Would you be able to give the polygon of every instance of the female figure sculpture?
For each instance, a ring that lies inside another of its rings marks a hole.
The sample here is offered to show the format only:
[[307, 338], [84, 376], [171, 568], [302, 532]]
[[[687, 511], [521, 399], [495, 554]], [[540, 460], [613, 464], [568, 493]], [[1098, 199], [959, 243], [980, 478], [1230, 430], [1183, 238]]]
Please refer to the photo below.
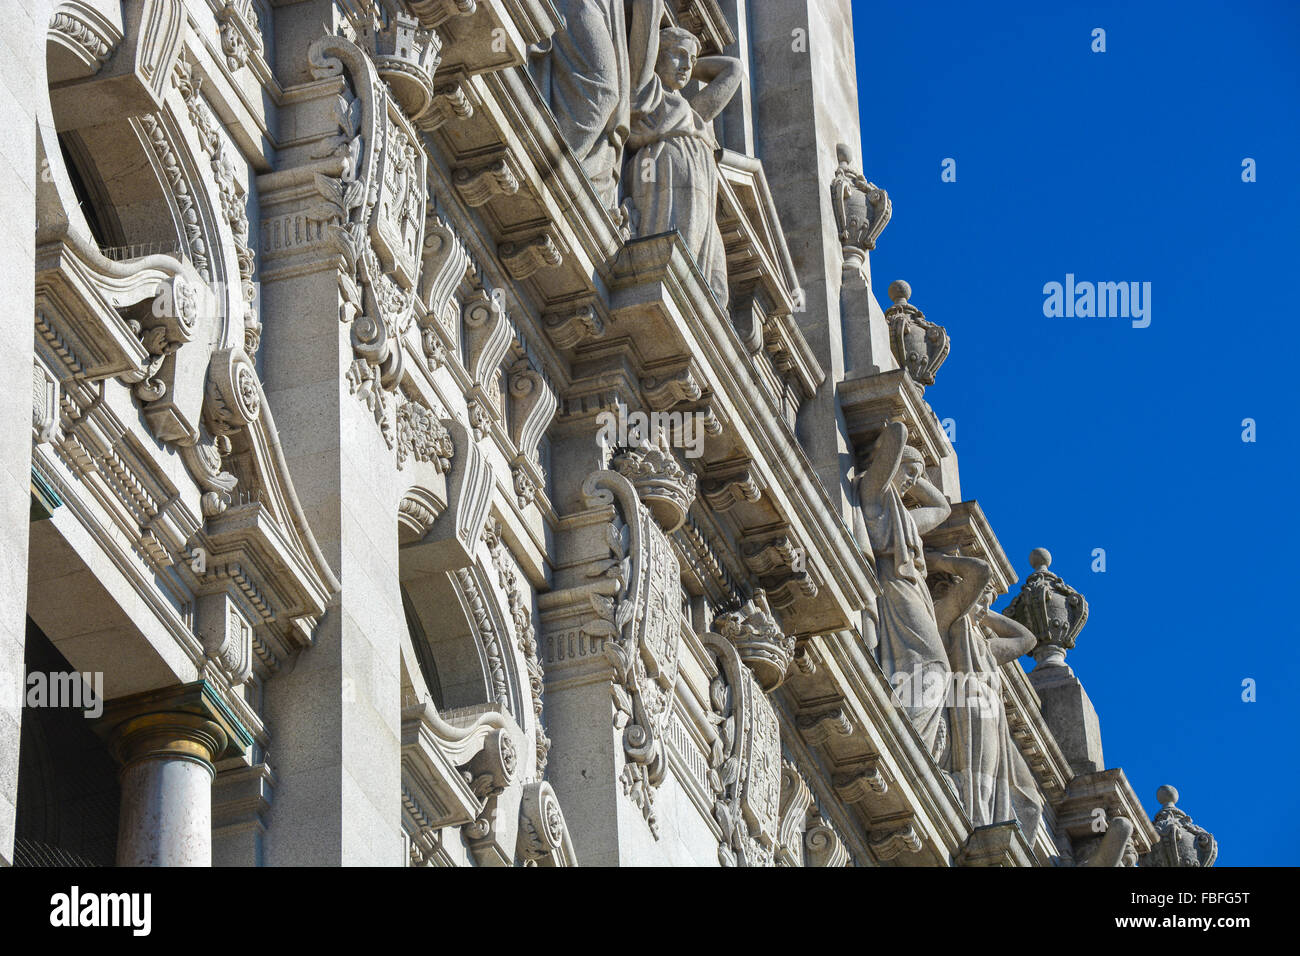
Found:
[[936, 622], [945, 642], [955, 686], [948, 707], [950, 742], [944, 769], [950, 774], [969, 817], [977, 827], [1017, 819], [1026, 838], [1031, 841], [1041, 812], [1033, 776], [1011, 737], [1002, 696], [1001, 665], [1033, 650], [1037, 638], [1020, 623], [990, 609], [994, 596], [989, 565], [980, 558], [933, 554], [928, 555], [933, 574]]
[[[882, 669], [901, 694], [906, 713], [936, 760], [943, 750], [945, 731], [943, 717], [944, 701], [950, 672], [948, 658], [936, 621], [931, 595], [926, 585], [927, 571], [921, 535], [944, 522], [952, 508], [942, 493], [926, 479], [920, 453], [906, 444], [907, 428], [901, 422], [887, 424], [872, 446], [870, 463], [858, 484], [861, 510], [882, 591], [878, 601], [879, 658]], [[909, 511], [902, 499], [909, 493], [920, 505]]]
[[[722, 56], [699, 57], [700, 43], [692, 33], [679, 28], [666, 28], [659, 33], [657, 57], [634, 64], [634, 98], [628, 149], [635, 152], [626, 178], [633, 232], [641, 237], [677, 230], [719, 303], [725, 307], [728, 297], [725, 254], [716, 220], [718, 176], [714, 155], [717, 145], [712, 122], [734, 95], [742, 79], [742, 65], [738, 59]], [[704, 84], [690, 95], [681, 92], [694, 78]]]

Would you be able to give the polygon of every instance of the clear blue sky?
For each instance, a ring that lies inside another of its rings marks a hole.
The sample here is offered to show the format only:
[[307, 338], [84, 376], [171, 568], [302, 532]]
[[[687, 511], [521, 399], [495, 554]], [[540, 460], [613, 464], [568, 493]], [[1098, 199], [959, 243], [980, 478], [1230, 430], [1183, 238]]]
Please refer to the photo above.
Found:
[[[898, 277], [912, 283], [912, 303], [949, 330], [953, 349], [927, 397], [940, 418], [954, 417], [964, 497], [979, 500], [1023, 582], [1033, 546], [1051, 549], [1054, 569], [1088, 598], [1091, 617], [1069, 659], [1100, 714], [1107, 765], [1122, 767], [1150, 815], [1159, 784], [1175, 784], [1184, 810], [1220, 840], [1219, 865], [1300, 865], [1297, 712], [1300, 704], [1296, 489], [1299, 359], [1294, 283], [1300, 250], [1300, 2], [869, 2], [853, 0], [866, 175], [890, 193], [894, 214], [871, 260], [877, 297]], [[1079, 280], [1151, 282], [1151, 325], [1139, 330], [1122, 318], [1045, 318], [1043, 285], [1069, 273]], [[1242, 419], [1257, 420], [1257, 442], [1242, 442]], [[941, 182], [943, 159], [956, 159], [957, 182]], [[1090, 571], [1094, 548], [1106, 549], [1106, 573]], [[1091, 52], [1093, 28], [1106, 30], [1106, 52]], [[1242, 182], [1242, 160], [1257, 163], [1257, 182]], [[1256, 681], [1257, 702], [1242, 702], [1246, 678]]]

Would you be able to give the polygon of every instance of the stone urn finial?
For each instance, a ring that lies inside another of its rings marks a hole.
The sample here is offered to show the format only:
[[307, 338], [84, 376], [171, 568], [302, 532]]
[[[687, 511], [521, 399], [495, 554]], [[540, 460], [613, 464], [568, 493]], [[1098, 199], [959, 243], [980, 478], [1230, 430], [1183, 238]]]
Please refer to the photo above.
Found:
[[1006, 614], [1029, 629], [1039, 641], [1032, 653], [1039, 667], [1065, 666], [1066, 652], [1074, 647], [1077, 636], [1087, 621], [1088, 605], [1084, 596], [1065, 583], [1061, 577], [1050, 571], [1051, 555], [1046, 549], [1038, 548], [1032, 551], [1029, 559], [1034, 571], [1027, 579], [1021, 591], [1007, 609]]
[[892, 215], [892, 207], [887, 192], [869, 181], [856, 169], [852, 152], [846, 144], [838, 144], [837, 149], [837, 168], [832, 181], [832, 202], [843, 253], [845, 270], [861, 271], [865, 264], [866, 253], [874, 249], [877, 240]]
[[1139, 862], [1142, 867], [1212, 867], [1217, 857], [1217, 841], [1208, 831], [1194, 824], [1191, 817], [1177, 807], [1178, 791], [1172, 785], [1162, 785], [1157, 792], [1157, 799], [1161, 806], [1153, 821], [1159, 839]]
[[898, 364], [907, 371], [914, 383], [923, 388], [934, 383], [936, 373], [947, 357], [950, 349], [950, 341], [945, 329], [927, 319], [921, 311], [909, 303], [912, 292], [910, 284], [902, 280], [896, 280], [890, 284], [888, 291], [892, 304], [884, 313], [889, 324], [891, 349]]

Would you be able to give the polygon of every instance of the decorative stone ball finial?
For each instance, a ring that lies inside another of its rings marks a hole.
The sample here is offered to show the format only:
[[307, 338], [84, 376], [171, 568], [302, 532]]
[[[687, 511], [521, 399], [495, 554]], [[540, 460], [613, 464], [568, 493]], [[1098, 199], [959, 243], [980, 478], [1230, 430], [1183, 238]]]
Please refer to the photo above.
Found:
[[888, 294], [891, 301], [894, 305], [899, 306], [907, 305], [908, 301], [912, 295], [912, 291], [909, 283], [900, 279], [892, 282], [888, 288]]
[[1088, 610], [1087, 603], [1083, 596], [1050, 570], [1052, 555], [1045, 548], [1035, 548], [1028, 557], [1034, 570], [1005, 613], [1027, 627], [1039, 639], [1033, 654], [1039, 666], [1065, 666], [1066, 651], [1074, 647], [1077, 636], [1086, 622]]
[[1191, 817], [1176, 806], [1179, 796], [1175, 786], [1163, 785], [1157, 791], [1157, 798], [1162, 808], [1156, 813], [1153, 824], [1158, 838], [1140, 864], [1145, 867], [1211, 867], [1217, 858], [1217, 842], [1211, 833], [1194, 823]]
[[903, 280], [896, 280], [889, 285], [888, 293], [893, 303], [884, 314], [889, 325], [891, 350], [900, 367], [905, 369], [914, 384], [922, 388], [934, 383], [936, 373], [947, 357], [950, 347], [949, 338], [944, 328], [928, 320], [923, 313], [909, 302], [912, 292], [910, 284]]

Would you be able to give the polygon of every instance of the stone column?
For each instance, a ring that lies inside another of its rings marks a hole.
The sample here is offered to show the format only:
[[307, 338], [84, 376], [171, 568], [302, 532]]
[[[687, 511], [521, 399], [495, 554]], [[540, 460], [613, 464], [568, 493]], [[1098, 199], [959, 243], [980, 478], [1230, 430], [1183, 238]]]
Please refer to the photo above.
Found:
[[212, 784], [217, 760], [240, 753], [252, 740], [204, 681], [109, 702], [99, 726], [120, 766], [121, 802], [116, 865], [123, 866], [210, 866], [212, 861]]
[[5, 26], [0, 48], [7, 65], [0, 86], [8, 122], [0, 157], [0, 214], [6, 227], [0, 235], [0, 258], [6, 265], [0, 277], [0, 318], [9, 347], [0, 352], [0, 378], [4, 395], [0, 405], [0, 539], [5, 543], [0, 567], [0, 867], [12, 863], [24, 666], [29, 512], [31, 507], [31, 379], [33, 366], [34, 262], [36, 155], [36, 97], [46, 95], [44, 34], [51, 15], [47, 1], [0, 0], [0, 20]]

